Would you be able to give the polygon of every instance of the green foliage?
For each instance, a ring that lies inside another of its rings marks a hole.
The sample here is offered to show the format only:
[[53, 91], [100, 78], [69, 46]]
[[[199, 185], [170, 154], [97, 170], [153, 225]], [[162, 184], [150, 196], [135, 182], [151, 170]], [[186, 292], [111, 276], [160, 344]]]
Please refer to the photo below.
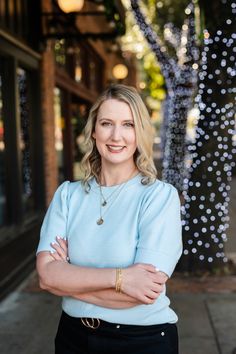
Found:
[[[146, 98], [146, 102], [148, 106], [151, 110], [160, 110], [160, 101], [164, 100], [165, 96], [165, 85], [163, 76], [162, 76], [160, 68], [156, 59], [154, 53], [151, 52], [149, 47], [138, 26], [131, 11], [128, 11], [129, 7], [129, 0], [123, 0], [123, 3], [127, 10], [126, 14], [126, 35], [122, 37], [122, 47], [124, 51], [128, 51], [133, 52], [136, 56], [139, 62], [138, 68], [140, 79], [140, 81], [145, 83], [145, 88], [143, 88], [143, 94]], [[149, 19], [150, 20], [155, 19], [155, 2], [157, 1], [152, 0], [148, 5], [144, 3], [143, 10]]]
[[114, 21], [116, 26], [116, 30], [119, 35], [121, 35], [125, 34], [125, 27], [123, 21], [120, 21], [120, 16], [118, 12], [116, 7], [115, 0], [103, 0], [103, 4], [105, 8], [105, 13], [108, 20], [112, 20]]
[[[128, 11], [130, 5], [129, 0], [122, 0], [127, 9], [126, 24], [127, 31], [123, 41], [124, 46], [123, 47], [124, 50], [129, 50], [135, 53], [137, 58], [141, 60], [140, 71], [142, 67], [143, 72], [141, 75], [141, 81], [145, 82], [146, 86], [143, 92], [147, 98], [149, 96], [152, 98], [161, 101], [165, 98], [165, 82], [154, 54], [150, 52], [150, 49], [145, 39], [139, 29], [133, 16], [132, 11]], [[191, 1], [191, 0], [138, 0], [142, 11], [147, 19], [152, 25], [152, 27], [157, 33], [168, 53], [171, 57], [176, 58], [176, 49], [164, 39], [164, 31], [165, 27], [168, 23], [172, 23], [176, 29], [180, 32], [187, 16], [185, 10]], [[198, 14], [198, 27], [200, 28], [204, 20], [202, 16], [200, 20], [200, 14]], [[196, 3], [199, 1], [197, 0], [192, 0]]]
[[153, 19], [152, 19], [154, 23], [158, 23], [160, 30], [160, 35], [163, 31], [164, 25], [167, 23], [172, 22], [177, 28], [181, 29], [181, 28], [186, 16], [184, 11], [186, 7], [187, 7], [191, 0], [143, 0], [143, 2], [148, 8], [152, 9], [153, 15]]
[[143, 66], [145, 71], [146, 81], [145, 79], [146, 84], [146, 88], [145, 93], [153, 98], [158, 100], [161, 101], [165, 98], [165, 85], [164, 78], [161, 73], [160, 67], [157, 64], [155, 56], [152, 52], [147, 54], [143, 57]]

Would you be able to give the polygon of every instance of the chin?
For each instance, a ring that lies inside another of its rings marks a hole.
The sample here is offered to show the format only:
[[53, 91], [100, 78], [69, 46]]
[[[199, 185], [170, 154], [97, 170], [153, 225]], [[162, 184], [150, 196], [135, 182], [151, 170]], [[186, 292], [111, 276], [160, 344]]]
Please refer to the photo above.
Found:
[[129, 163], [133, 163], [133, 157], [132, 159], [130, 158], [123, 158], [116, 156], [118, 157], [108, 158], [104, 158], [104, 162], [107, 163], [116, 165], [120, 165]]
[[111, 164], [121, 164], [126, 162], [128, 160], [118, 159], [106, 159], [105, 161]]

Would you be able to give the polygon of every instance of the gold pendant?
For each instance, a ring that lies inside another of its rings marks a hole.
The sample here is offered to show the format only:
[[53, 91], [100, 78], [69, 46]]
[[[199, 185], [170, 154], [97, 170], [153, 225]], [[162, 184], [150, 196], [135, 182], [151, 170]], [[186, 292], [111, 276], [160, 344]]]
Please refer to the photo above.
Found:
[[102, 217], [100, 217], [97, 221], [98, 226], [99, 225], [102, 225], [104, 221]]

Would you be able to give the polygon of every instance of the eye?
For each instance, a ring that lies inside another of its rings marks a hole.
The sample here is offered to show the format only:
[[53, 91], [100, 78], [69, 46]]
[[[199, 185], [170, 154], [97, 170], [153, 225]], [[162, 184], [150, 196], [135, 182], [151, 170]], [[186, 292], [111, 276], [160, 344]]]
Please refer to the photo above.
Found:
[[104, 126], [110, 126], [113, 124], [110, 122], [103, 121], [102, 123], [101, 121], [101, 125]]
[[126, 122], [124, 125], [127, 127], [134, 127], [134, 123], [132, 122]]

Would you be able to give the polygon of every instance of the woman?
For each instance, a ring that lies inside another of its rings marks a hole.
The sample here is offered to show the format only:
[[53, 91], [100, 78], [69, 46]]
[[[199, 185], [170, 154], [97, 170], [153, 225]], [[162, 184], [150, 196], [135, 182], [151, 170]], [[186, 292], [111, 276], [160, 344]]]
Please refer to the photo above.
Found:
[[177, 316], [169, 306], [170, 301], [165, 294], [165, 283], [173, 271], [182, 251], [180, 209], [178, 193], [174, 187], [157, 179], [156, 172], [152, 157], [153, 131], [147, 110], [135, 88], [119, 85], [112, 85], [101, 95], [91, 109], [85, 129], [85, 140], [87, 151], [83, 159], [84, 177], [81, 181], [71, 183], [65, 182], [57, 189], [43, 222], [40, 241], [37, 252], [37, 267], [41, 287], [56, 295], [63, 296], [62, 313], [55, 341], [55, 354], [108, 353], [145, 354], [178, 354], [178, 338], [176, 326]]

